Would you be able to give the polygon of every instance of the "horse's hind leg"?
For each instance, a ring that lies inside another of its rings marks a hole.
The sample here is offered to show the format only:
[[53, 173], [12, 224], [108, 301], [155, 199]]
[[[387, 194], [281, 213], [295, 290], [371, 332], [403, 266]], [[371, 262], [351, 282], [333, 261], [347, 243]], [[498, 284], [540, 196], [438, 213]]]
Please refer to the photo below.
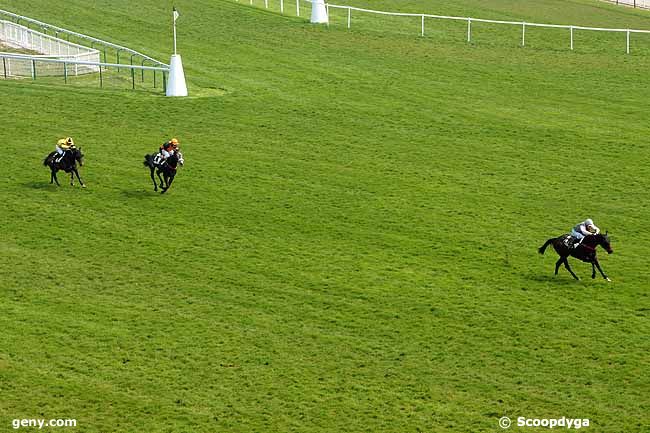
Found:
[[156, 181], [154, 175], [155, 168], [151, 167], [150, 168], [150, 174], [154, 187], [154, 191], [156, 191], [158, 190], [158, 186]]
[[164, 184], [165, 185], [162, 176], [161, 178], [161, 174], [160, 171], [157, 171], [157, 175], [160, 181], [160, 188], [164, 188]]
[[565, 267], [576, 280], [580, 280], [578, 276], [573, 272], [569, 265], [568, 260], [567, 258], [563, 258]]
[[558, 275], [558, 271], [560, 266], [561, 266], [564, 261], [564, 260], [561, 256], [556, 263], [555, 266], [555, 275]]

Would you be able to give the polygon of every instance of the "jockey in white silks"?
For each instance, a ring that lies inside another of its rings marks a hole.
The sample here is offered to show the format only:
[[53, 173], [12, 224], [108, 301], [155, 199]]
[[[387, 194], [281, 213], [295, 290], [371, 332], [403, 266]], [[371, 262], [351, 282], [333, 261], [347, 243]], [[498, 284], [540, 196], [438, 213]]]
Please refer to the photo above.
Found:
[[594, 235], [600, 233], [600, 229], [593, 223], [592, 219], [589, 218], [584, 221], [579, 223], [572, 228], [571, 233], [574, 239], [573, 248], [577, 248], [581, 243], [585, 236]]

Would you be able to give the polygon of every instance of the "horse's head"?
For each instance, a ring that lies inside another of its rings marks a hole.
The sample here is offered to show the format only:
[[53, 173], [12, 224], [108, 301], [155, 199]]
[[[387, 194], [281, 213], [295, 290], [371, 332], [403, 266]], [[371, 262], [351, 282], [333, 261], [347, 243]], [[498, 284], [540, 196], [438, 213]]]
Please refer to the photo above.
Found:
[[177, 165], [180, 161], [180, 160], [176, 152], [172, 152], [169, 157], [164, 161], [167, 165], [167, 166], [174, 170], [176, 169]]
[[593, 236], [597, 237], [596, 238], [597, 244], [603, 247], [607, 252], [609, 254], [613, 253], [613, 249], [611, 248], [610, 241], [607, 230], [604, 235], [601, 233]]
[[182, 153], [178, 149], [173, 153], [177, 156], [178, 162], [182, 167], [184, 164], [184, 159]]
[[71, 149], [74, 159], [74, 160], [78, 162], [80, 166], [83, 166], [84, 156], [84, 155], [80, 148], [76, 147], [73, 149]]

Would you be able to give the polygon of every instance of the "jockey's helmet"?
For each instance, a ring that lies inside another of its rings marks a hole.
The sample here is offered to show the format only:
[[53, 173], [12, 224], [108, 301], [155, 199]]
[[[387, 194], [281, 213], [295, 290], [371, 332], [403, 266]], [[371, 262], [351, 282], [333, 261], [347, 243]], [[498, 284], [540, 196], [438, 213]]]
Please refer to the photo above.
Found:
[[67, 137], [65, 140], [66, 144], [67, 144], [72, 147], [74, 147], [74, 142], [72, 138], [71, 137]]
[[175, 146], [176, 146], [180, 143], [179, 142], [177, 138], [172, 138], [170, 141], [171, 144]]
[[62, 139], [64, 138], [57, 140], [57, 144], [58, 146], [65, 145], [66, 145], [66, 139]]
[[585, 220], [585, 225], [588, 226], [593, 226], [594, 224], [592, 220], [592, 219], [589, 218]]

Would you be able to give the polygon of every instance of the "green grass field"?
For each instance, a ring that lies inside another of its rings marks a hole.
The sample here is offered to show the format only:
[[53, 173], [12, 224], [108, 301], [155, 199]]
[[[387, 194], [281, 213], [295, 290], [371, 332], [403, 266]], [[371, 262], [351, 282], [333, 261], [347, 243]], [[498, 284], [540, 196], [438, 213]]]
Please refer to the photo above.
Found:
[[[151, 90], [99, 89], [95, 84], [67, 86], [52, 80], [0, 80], [4, 142], [0, 202], [0, 432], [11, 431], [14, 418], [77, 419], [77, 427], [48, 430], [84, 432], [498, 432], [498, 418], [588, 418], [593, 433], [629, 433], [650, 431], [649, 298], [648, 120], [650, 39], [634, 38], [632, 55], [625, 55], [625, 36], [579, 32], [575, 51], [569, 51], [567, 33], [532, 31], [522, 49], [517, 28], [477, 26], [472, 44], [465, 43], [465, 26], [447, 23], [419, 38], [417, 21], [400, 29], [392, 18], [365, 16], [348, 32], [343, 16], [328, 27], [311, 25], [302, 18], [227, 0], [177, 0], [179, 43], [191, 96], [174, 100]], [[127, 46], [167, 62], [171, 51], [170, 1], [1, 0], [1, 8]], [[650, 29], [650, 13], [588, 0], [422, 2], [352, 1], [351, 5], [376, 9], [582, 25]], [[582, 281], [574, 281], [565, 270], [553, 277], [555, 253], [537, 254], [537, 247], [588, 216], [612, 234], [613, 256], [600, 251], [601, 265], [614, 282], [591, 278], [588, 264], [570, 262]], [[72, 135], [87, 155], [81, 174], [89, 188], [52, 187], [42, 160], [61, 136]], [[167, 195], [155, 194], [142, 158], [171, 136], [179, 137], [187, 161]], [[514, 426], [510, 431], [548, 431]]]

